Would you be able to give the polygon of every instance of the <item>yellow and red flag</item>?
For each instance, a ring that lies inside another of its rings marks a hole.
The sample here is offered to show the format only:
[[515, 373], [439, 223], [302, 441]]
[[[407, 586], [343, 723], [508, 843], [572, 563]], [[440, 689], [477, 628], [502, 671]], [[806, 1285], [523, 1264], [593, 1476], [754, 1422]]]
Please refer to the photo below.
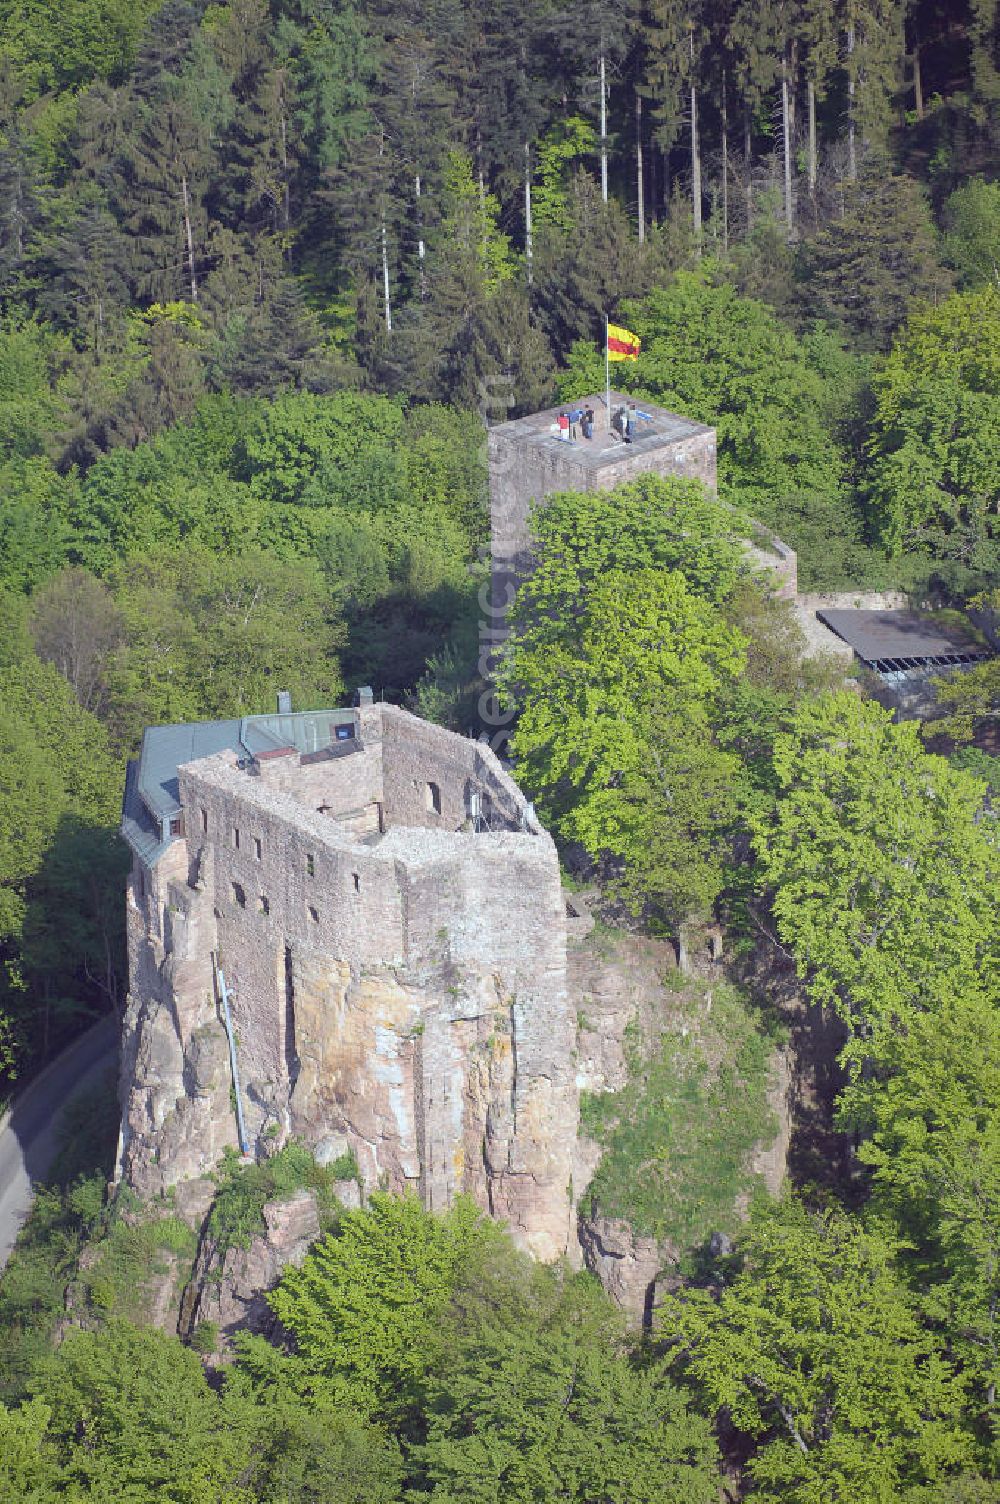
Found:
[[607, 357], [609, 361], [638, 360], [642, 343], [638, 337], [623, 327], [609, 324], [607, 328]]

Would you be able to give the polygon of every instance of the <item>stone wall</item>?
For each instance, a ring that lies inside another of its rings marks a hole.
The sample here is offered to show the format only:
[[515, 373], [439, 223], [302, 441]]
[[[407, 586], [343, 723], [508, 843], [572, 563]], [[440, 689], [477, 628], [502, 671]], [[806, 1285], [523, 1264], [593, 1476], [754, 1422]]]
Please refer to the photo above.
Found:
[[[569, 1189], [578, 1097], [572, 1071], [573, 1019], [566, 992], [565, 919], [555, 847], [489, 750], [385, 706], [363, 712], [363, 750], [324, 762], [285, 755], [243, 768], [229, 752], [183, 767], [179, 779], [186, 833], [150, 873], [136, 873], [129, 913], [131, 991], [124, 1067], [121, 1173], [142, 1194], [208, 1171], [235, 1136], [226, 1047], [213, 986], [212, 957], [216, 955], [230, 990], [247, 1126], [254, 1150], [264, 1152], [294, 1135], [314, 1146], [341, 1134], [357, 1157], [366, 1186], [416, 1187], [429, 1207], [441, 1208], [462, 1190], [509, 1223], [521, 1243], [546, 1259], [567, 1251], [571, 1227]], [[388, 829], [360, 837], [313, 804], [335, 784], [340, 802], [379, 795]], [[476, 833], [464, 816], [471, 787], [505, 811], [508, 828]], [[425, 806], [428, 781], [440, 791], [440, 816]]]
[[[523, 424], [503, 424], [488, 431], [491, 520], [492, 594], [494, 608], [506, 608], [512, 600], [517, 580], [524, 577], [531, 567], [530, 519], [533, 508], [546, 497], [560, 491], [608, 490], [647, 473], [696, 478], [712, 492], [716, 489], [716, 430], [700, 427], [693, 433], [651, 448], [620, 446], [612, 462], [594, 467], [584, 443], [538, 443], [525, 433]], [[621, 400], [613, 393], [612, 406]]]
[[492, 828], [520, 829], [525, 805], [524, 797], [491, 755], [486, 756], [480, 743], [473, 739], [456, 736], [431, 723], [420, 721], [390, 706], [382, 706], [381, 711], [386, 828], [400, 827], [458, 831], [469, 816], [471, 794], [479, 794], [481, 810]]

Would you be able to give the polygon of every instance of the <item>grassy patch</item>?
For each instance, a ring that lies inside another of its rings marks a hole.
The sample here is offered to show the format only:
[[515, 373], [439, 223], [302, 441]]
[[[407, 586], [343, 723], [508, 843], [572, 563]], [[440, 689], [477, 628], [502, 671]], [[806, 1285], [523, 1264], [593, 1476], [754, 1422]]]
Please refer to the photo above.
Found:
[[712, 1009], [699, 1020], [700, 1037], [674, 1029], [662, 1034], [652, 1049], [644, 1051], [634, 1032], [625, 1039], [630, 1078], [621, 1092], [585, 1094], [580, 1107], [583, 1129], [603, 1146], [604, 1154], [587, 1194], [595, 1212], [626, 1220], [639, 1233], [672, 1240], [682, 1253], [696, 1247], [714, 1231], [734, 1231], [737, 1199], [755, 1181], [748, 1167], [753, 1148], [775, 1130], [766, 1095], [774, 1042], [734, 988], [718, 988], [713, 992]]
[[149, 1318], [150, 1281], [173, 1270], [176, 1295], [189, 1279], [197, 1249], [197, 1235], [182, 1219], [168, 1212], [165, 1216], [156, 1204], [139, 1211], [137, 1220], [126, 1214], [138, 1210], [130, 1198], [120, 1195], [104, 1216], [100, 1237], [90, 1243], [90, 1256], [74, 1281], [74, 1306], [97, 1318], [123, 1317], [140, 1324]]
[[243, 1166], [233, 1151], [228, 1151], [217, 1174], [219, 1188], [210, 1218], [209, 1231], [220, 1247], [248, 1247], [253, 1237], [264, 1230], [263, 1208], [268, 1201], [286, 1199], [299, 1189], [313, 1189], [317, 1194], [321, 1225], [327, 1230], [335, 1225], [341, 1204], [334, 1190], [336, 1183], [359, 1178], [359, 1169], [353, 1154], [345, 1154], [328, 1166], [318, 1166], [305, 1145], [293, 1141], [271, 1158], [259, 1164]]

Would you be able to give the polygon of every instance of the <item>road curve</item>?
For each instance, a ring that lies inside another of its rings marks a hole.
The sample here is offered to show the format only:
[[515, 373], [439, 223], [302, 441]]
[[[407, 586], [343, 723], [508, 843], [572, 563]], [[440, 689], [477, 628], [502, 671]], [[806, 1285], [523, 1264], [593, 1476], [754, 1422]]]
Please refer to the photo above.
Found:
[[59, 1148], [58, 1129], [63, 1110], [83, 1089], [96, 1083], [101, 1073], [116, 1062], [118, 1048], [118, 1020], [109, 1016], [75, 1040], [27, 1086], [8, 1112], [0, 1117], [0, 1271], [4, 1266], [31, 1205], [33, 1184], [43, 1181]]

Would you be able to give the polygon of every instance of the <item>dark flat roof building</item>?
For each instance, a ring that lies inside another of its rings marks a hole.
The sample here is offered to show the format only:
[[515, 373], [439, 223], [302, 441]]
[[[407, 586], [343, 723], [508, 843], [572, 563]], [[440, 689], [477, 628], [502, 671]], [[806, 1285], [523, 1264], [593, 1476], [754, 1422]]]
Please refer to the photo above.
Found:
[[851, 647], [866, 666], [883, 673], [919, 669], [957, 667], [989, 657], [990, 653], [970, 631], [951, 621], [942, 621], [933, 614], [901, 610], [821, 610], [816, 613], [820, 620]]

